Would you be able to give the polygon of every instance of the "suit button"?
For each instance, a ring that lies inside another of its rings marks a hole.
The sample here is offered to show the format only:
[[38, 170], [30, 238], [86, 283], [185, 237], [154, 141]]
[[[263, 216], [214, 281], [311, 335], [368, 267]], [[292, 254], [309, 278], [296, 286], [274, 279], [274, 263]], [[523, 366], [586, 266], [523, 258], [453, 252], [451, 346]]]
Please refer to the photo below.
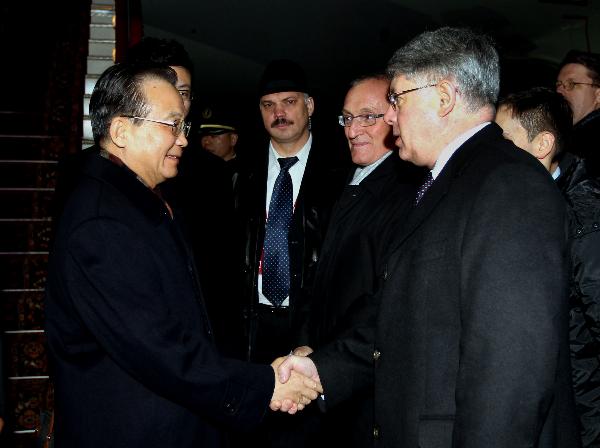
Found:
[[374, 425], [373, 430], [373, 438], [375, 439], [379, 439], [380, 435], [380, 430], [378, 426], [376, 425]]
[[373, 359], [374, 361], [378, 361], [380, 359], [381, 353], [380, 351], [376, 350], [373, 353]]
[[225, 407], [226, 412], [230, 414], [234, 414], [236, 410], [232, 403], [226, 403], [224, 407]]

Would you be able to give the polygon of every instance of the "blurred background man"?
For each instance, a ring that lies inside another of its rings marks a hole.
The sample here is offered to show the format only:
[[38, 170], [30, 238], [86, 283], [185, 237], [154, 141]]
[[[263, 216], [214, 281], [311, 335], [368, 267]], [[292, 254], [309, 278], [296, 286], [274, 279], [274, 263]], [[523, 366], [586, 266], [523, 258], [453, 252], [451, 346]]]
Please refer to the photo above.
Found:
[[200, 124], [198, 132], [202, 148], [212, 154], [222, 159], [225, 163], [226, 168], [231, 180], [234, 210], [238, 212], [239, 206], [239, 198], [240, 194], [239, 187], [239, 181], [241, 173], [244, 168], [244, 164], [237, 150], [239, 135], [237, 122], [231, 116], [218, 107], [205, 107], [200, 114]]
[[600, 54], [578, 51], [570, 51], [561, 64], [556, 83], [556, 90], [568, 101], [573, 113], [573, 128], [568, 147], [568, 151], [585, 159], [590, 173], [595, 176], [600, 176]]

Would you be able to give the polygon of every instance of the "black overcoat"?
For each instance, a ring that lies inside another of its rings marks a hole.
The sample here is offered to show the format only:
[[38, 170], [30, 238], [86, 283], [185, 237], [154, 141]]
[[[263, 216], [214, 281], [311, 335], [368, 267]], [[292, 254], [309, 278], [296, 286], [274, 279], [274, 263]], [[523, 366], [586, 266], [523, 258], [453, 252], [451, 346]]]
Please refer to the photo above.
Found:
[[46, 303], [46, 330], [56, 386], [56, 445], [63, 447], [214, 447], [222, 445], [220, 425], [242, 428], [256, 425], [265, 413], [275, 385], [271, 366], [255, 365], [222, 358], [217, 354], [196, 275], [192, 255], [179, 228], [177, 216], [172, 220], [160, 198], [140, 182], [131, 171], [95, 154], [87, 159], [78, 185], [67, 201], [59, 226], [49, 268]]
[[416, 174], [413, 166], [399, 159], [395, 151], [390, 155], [358, 185], [347, 185], [334, 206], [316, 272], [311, 294], [312, 306], [308, 318], [308, 345], [315, 348], [325, 345], [341, 332], [346, 331], [348, 325], [347, 318], [353, 314], [352, 309], [359, 306], [364, 296], [371, 295], [378, 289], [382, 267], [385, 262], [391, 236], [398, 230], [412, 205], [415, 193], [414, 180]]
[[326, 402], [333, 405], [349, 397], [357, 388], [372, 388], [374, 403], [373, 445], [384, 447], [459, 448], [577, 447], [568, 351], [565, 248], [565, 208], [557, 188], [538, 161], [503, 138], [500, 127], [490, 123], [458, 148], [393, 243], [378, 311], [369, 315], [372, 324], [357, 328], [352, 336], [339, 340], [313, 355], [324, 385]]
[[[421, 170], [401, 160], [396, 151], [390, 155], [358, 185], [347, 185], [334, 207], [317, 268], [311, 295], [312, 306], [304, 330], [305, 343], [316, 350], [359, 325], [363, 317], [362, 309], [367, 306], [377, 308], [377, 291], [381, 283], [380, 275], [386, 262], [390, 241], [401, 226], [412, 205], [416, 189], [414, 185], [415, 177], [421, 177]], [[337, 444], [352, 446], [363, 446], [369, 442], [372, 425], [372, 414], [370, 410], [371, 394], [367, 390], [353, 395], [352, 399], [334, 409], [330, 408], [318, 421], [320, 430], [311, 435], [311, 442], [316, 446], [329, 446]], [[304, 429], [308, 433], [309, 425], [316, 425], [314, 420]]]

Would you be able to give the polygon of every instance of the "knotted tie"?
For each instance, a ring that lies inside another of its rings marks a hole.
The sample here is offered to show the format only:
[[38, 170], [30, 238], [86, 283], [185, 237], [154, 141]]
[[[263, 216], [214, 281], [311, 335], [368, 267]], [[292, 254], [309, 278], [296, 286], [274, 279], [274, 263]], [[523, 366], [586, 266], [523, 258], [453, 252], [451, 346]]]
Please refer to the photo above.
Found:
[[414, 204], [416, 207], [420, 201], [422, 199], [426, 192], [431, 186], [434, 180], [431, 171], [429, 171], [423, 183], [419, 188], [417, 191]]
[[265, 230], [264, 249], [264, 255], [262, 269], [262, 291], [266, 298], [275, 306], [280, 306], [289, 294], [290, 278], [288, 241], [288, 234], [293, 212], [293, 186], [289, 170], [298, 160], [297, 156], [287, 158], [277, 158], [281, 168], [273, 188]]

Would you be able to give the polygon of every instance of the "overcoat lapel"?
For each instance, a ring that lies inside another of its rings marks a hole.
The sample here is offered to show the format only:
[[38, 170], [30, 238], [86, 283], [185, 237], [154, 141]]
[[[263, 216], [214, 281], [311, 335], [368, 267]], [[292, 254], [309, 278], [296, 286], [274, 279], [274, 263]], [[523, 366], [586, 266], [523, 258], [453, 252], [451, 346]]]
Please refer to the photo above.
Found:
[[461, 175], [463, 171], [469, 164], [472, 159], [477, 153], [477, 148], [481, 139], [486, 139], [493, 138], [493, 134], [498, 134], [498, 126], [493, 123], [486, 126], [470, 138], [457, 149], [427, 192], [423, 197], [418, 206], [414, 207], [408, 217], [405, 225], [392, 247], [392, 252], [397, 251], [403, 244], [427, 219], [436, 208], [446, 195], [455, 179]]

